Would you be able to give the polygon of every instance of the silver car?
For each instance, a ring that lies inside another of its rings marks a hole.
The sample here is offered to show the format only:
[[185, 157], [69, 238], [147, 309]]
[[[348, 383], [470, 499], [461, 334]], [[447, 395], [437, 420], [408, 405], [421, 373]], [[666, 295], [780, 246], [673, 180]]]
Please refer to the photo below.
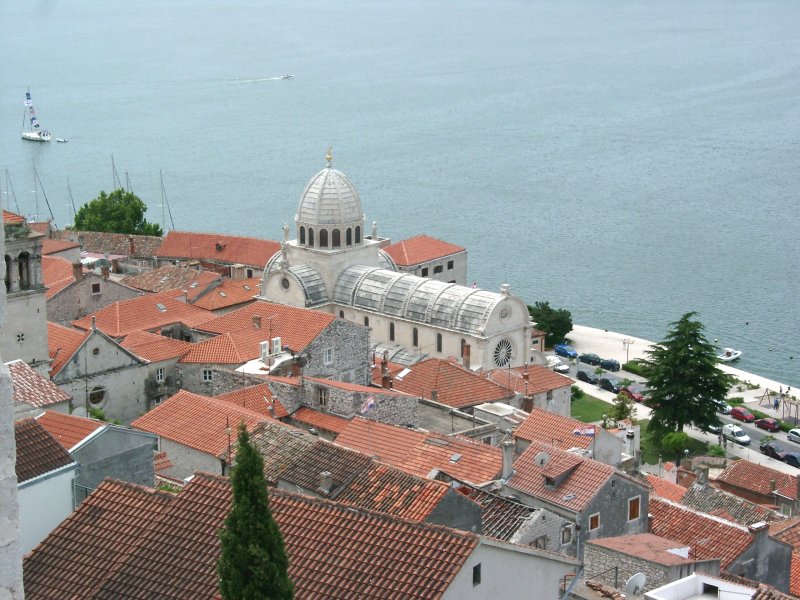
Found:
[[800, 443], [800, 429], [796, 428], [788, 431], [787, 436], [788, 440], [793, 442]]

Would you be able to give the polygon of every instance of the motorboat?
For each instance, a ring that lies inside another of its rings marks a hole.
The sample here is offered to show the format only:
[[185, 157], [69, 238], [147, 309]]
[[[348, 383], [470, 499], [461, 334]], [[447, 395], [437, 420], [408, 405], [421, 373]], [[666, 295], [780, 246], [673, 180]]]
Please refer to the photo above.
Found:
[[58, 137], [60, 138], [56, 138], [56, 142], [61, 143], [67, 143], [68, 141], [67, 139]]
[[[26, 98], [24, 104], [25, 107], [23, 117], [23, 130], [21, 134], [22, 139], [39, 142], [49, 142], [51, 138], [50, 132], [41, 128], [36, 115], [33, 105], [30, 90], [26, 91]], [[26, 121], [28, 124], [28, 129], [25, 128]]]
[[716, 357], [720, 362], [731, 362], [736, 360], [740, 358], [742, 354], [742, 351], [729, 348], [724, 348], [722, 353]]
[[293, 79], [294, 76], [290, 74], [285, 74], [280, 77], [283, 80], [289, 79]]

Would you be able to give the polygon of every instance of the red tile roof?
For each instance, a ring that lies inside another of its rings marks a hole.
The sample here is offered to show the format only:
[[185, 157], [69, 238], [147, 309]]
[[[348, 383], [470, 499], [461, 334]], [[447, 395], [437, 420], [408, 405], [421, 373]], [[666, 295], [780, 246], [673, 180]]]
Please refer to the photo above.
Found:
[[505, 541], [510, 541], [520, 529], [528, 523], [531, 515], [536, 509], [515, 500], [501, 496], [460, 481], [456, 484], [456, 491], [472, 500], [481, 507], [482, 515], [482, 521], [481, 534]]
[[289, 414], [281, 402], [273, 396], [268, 384], [258, 384], [216, 396], [216, 399], [228, 402], [240, 406], [257, 413], [279, 419], [289, 416]]
[[93, 432], [105, 426], [103, 422], [98, 420], [75, 416], [54, 411], [46, 411], [35, 419], [62, 444], [66, 450], [70, 450]]
[[789, 592], [795, 596], [800, 596], [800, 554], [797, 550], [792, 553], [790, 572], [790, 585]]
[[174, 290], [187, 290], [190, 300], [216, 282], [221, 282], [222, 278], [220, 274], [188, 266], [169, 264], [150, 271], [145, 271], [137, 275], [130, 276], [123, 279], [122, 283], [131, 287], [153, 293]]
[[593, 435], [584, 435], [589, 431], [595, 432], [595, 426], [587, 424], [572, 418], [534, 408], [527, 419], [514, 431], [513, 436], [522, 440], [543, 442], [564, 450], [576, 447], [581, 448], [588, 448], [594, 439]]
[[112, 338], [121, 338], [135, 331], [152, 331], [164, 326], [180, 322], [192, 328], [208, 320], [209, 312], [175, 299], [180, 293], [174, 291], [146, 295], [114, 303], [72, 323], [76, 328], [88, 330], [92, 327], [92, 316], [96, 317], [96, 327]]
[[[146, 599], [169, 592], [169, 597], [190, 599], [219, 597], [216, 564], [219, 554], [219, 531], [231, 504], [231, 489], [228, 479], [200, 473], [175, 497], [108, 479], [25, 559], [23, 573], [26, 594], [33, 598], [113, 598], [121, 600]], [[289, 561], [289, 575], [295, 586], [296, 599], [326, 598], [332, 600], [362, 598], [440, 599], [480, 542], [477, 535], [436, 526], [420, 524], [328, 501], [273, 489], [269, 491], [271, 512], [283, 536]]]
[[53, 231], [53, 237], [61, 239], [79, 242], [84, 251], [92, 253], [138, 257], [143, 259], [152, 257], [157, 249], [161, 246], [163, 239], [158, 236], [135, 235], [105, 232], [99, 232], [75, 230], [70, 230]]
[[13, 390], [13, 399], [17, 402], [21, 402], [33, 407], [42, 408], [69, 401], [70, 395], [63, 391], [51, 381], [37, 372], [21, 359], [6, 363], [12, 376]]
[[[231, 435], [235, 442], [235, 432], [239, 423], [244, 421], [249, 432], [259, 421], [270, 420], [265, 415], [240, 407], [228, 402], [182, 390], [130, 424], [133, 428], [153, 433], [161, 437], [215, 456], [227, 449]], [[229, 435], [228, 429], [234, 433]]]
[[307, 407], [301, 407], [291, 416], [295, 421], [319, 429], [335, 433], [341, 433], [349, 423], [349, 419], [326, 413], [321, 412]]
[[797, 499], [798, 487], [798, 476], [793, 475], [745, 460], [732, 461], [725, 470], [717, 476], [717, 480], [742, 489], [752, 491], [765, 496], [771, 496], [771, 484], [774, 480], [776, 486], [776, 491], [782, 495], [792, 499]]
[[487, 379], [452, 362], [438, 358], [430, 358], [408, 367], [410, 371], [401, 379], [395, 374], [393, 378], [393, 388], [411, 395], [418, 396], [428, 399], [432, 399], [432, 392], [437, 392], [437, 401], [453, 408], [462, 408], [490, 402], [506, 400], [514, 396], [507, 389]]
[[49, 356], [52, 360], [50, 371], [50, 376], [55, 377], [77, 350], [84, 340], [88, 337], [89, 333], [75, 330], [48, 321], [48, 338]]
[[62, 257], [58, 257], [42, 256], [42, 280], [44, 285], [48, 288], [46, 292], [46, 298], [50, 299], [60, 291], [75, 281], [73, 274], [73, 267], [70, 261]]
[[416, 431], [355, 417], [336, 439], [337, 443], [371, 455], [376, 455], [378, 459], [425, 478], [436, 470], [444, 472], [456, 478], [474, 483], [482, 483], [495, 478], [500, 472], [502, 465], [501, 449], [457, 437], [450, 437], [434, 433]]
[[[571, 379], [539, 365], [529, 365], [521, 367], [489, 370], [485, 374], [486, 378], [508, 389], [521, 394], [533, 395], [570, 386], [574, 383]], [[525, 378], [526, 368], [528, 378], [526, 386]]]
[[180, 363], [223, 364], [240, 365], [251, 360], [259, 358], [261, 341], [269, 341], [268, 335], [262, 330], [252, 329], [226, 333], [204, 340], [193, 345], [191, 349], [181, 358]]
[[360, 473], [371, 466], [371, 458], [365, 454], [318, 438], [315, 443], [296, 456], [279, 475], [278, 479], [282, 482], [297, 487], [289, 488], [301, 492], [307, 489], [313, 493], [320, 489], [321, 481], [321, 472], [329, 472], [331, 476], [331, 488], [328, 493], [320, 492], [334, 500], [341, 488], [353, 479]]
[[3, 220], [4, 224], [15, 225], [21, 224], [25, 223], [25, 218], [19, 215], [3, 209]]
[[[514, 473], [508, 481], [508, 486], [521, 491], [529, 495], [577, 512], [584, 510], [615, 473], [614, 467], [582, 457], [576, 454], [564, 451], [538, 441], [534, 441], [514, 462]], [[542, 451], [550, 457], [544, 466], [540, 466], [535, 459]], [[547, 478], [562, 479], [556, 487], [547, 485]]]
[[157, 334], [141, 331], [135, 331], [128, 334], [120, 345], [132, 352], [137, 356], [150, 362], [158, 362], [182, 356], [191, 350], [193, 346], [191, 343]]
[[452, 255], [460, 252], [464, 252], [465, 248], [424, 235], [420, 235], [386, 246], [384, 250], [394, 261], [398, 266], [411, 266]]
[[680, 542], [648, 533], [641, 533], [600, 539], [588, 540], [586, 544], [606, 548], [639, 559], [665, 566], [674, 566], [694, 563], [696, 558], [686, 558], [669, 551], [685, 546]]
[[750, 545], [752, 538], [747, 528], [721, 518], [705, 514], [658, 497], [650, 497], [649, 512], [652, 516], [651, 532], [657, 535], [677, 540], [683, 544], [691, 547], [692, 556], [698, 560], [721, 559], [721, 568], [726, 569]]
[[44, 238], [42, 241], [42, 254], [45, 255], [53, 254], [72, 249], [80, 248], [80, 244], [68, 241], [64, 241], [55, 239]]
[[679, 503], [688, 489], [677, 484], [652, 474], [647, 473], [647, 482], [652, 486], [654, 494], [660, 497], [665, 498], [674, 502]]
[[157, 474], [161, 475], [160, 472], [168, 470], [174, 466], [170, 459], [165, 451], [158, 452], [154, 452], [154, 469]]
[[16, 446], [16, 460], [15, 467], [18, 484], [73, 463], [72, 459], [67, 451], [50, 432], [34, 419], [30, 418], [15, 422], [14, 427]]
[[227, 279], [223, 280], [221, 284], [209, 292], [191, 301], [194, 306], [210, 311], [216, 311], [221, 309], [228, 308], [241, 304], [253, 302], [255, 297], [260, 293], [261, 278], [250, 278], [237, 280]]
[[279, 243], [271, 240], [211, 233], [200, 233], [177, 231], [168, 231], [160, 248], [156, 251], [155, 256], [162, 258], [178, 258], [207, 260], [212, 262], [232, 264], [242, 264], [261, 269], [265, 266], [270, 257], [280, 249]]

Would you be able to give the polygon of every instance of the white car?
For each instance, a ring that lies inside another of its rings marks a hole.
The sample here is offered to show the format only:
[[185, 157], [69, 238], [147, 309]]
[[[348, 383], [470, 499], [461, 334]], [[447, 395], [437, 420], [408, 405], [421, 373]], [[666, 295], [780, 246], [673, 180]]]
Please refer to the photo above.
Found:
[[787, 440], [795, 442], [800, 443], [800, 429], [796, 428], [788, 431], [787, 436]]
[[569, 365], [563, 363], [559, 357], [553, 356], [547, 356], [547, 367], [557, 372], [562, 373], [568, 373], [570, 369]]
[[734, 424], [725, 424], [722, 430], [722, 434], [724, 437], [741, 445], [749, 445], [751, 441], [750, 437], [746, 434], [742, 428]]

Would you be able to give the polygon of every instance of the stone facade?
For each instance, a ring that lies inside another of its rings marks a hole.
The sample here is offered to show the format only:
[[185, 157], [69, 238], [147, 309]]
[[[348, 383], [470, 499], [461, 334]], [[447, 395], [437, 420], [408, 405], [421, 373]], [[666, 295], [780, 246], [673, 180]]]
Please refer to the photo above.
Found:
[[573, 539], [575, 530], [575, 524], [571, 521], [544, 509], [539, 509], [532, 513], [518, 529], [510, 541], [514, 543], [569, 555], [575, 555]]
[[166, 452], [172, 465], [166, 472], [169, 477], [180, 479], [185, 479], [200, 470], [217, 475], [223, 475], [223, 463], [221, 459], [204, 452], [164, 438], [160, 438], [160, 450]]
[[157, 448], [158, 438], [154, 434], [111, 425], [107, 425], [96, 435], [72, 450], [69, 454], [80, 464], [76, 483], [86, 488], [95, 489], [106, 476], [148, 487], [153, 487], [155, 478], [153, 452]]
[[57, 293], [46, 301], [47, 320], [64, 325], [68, 325], [72, 322], [116, 302], [133, 298], [143, 294], [139, 291], [94, 273], [86, 273], [78, 280]]

